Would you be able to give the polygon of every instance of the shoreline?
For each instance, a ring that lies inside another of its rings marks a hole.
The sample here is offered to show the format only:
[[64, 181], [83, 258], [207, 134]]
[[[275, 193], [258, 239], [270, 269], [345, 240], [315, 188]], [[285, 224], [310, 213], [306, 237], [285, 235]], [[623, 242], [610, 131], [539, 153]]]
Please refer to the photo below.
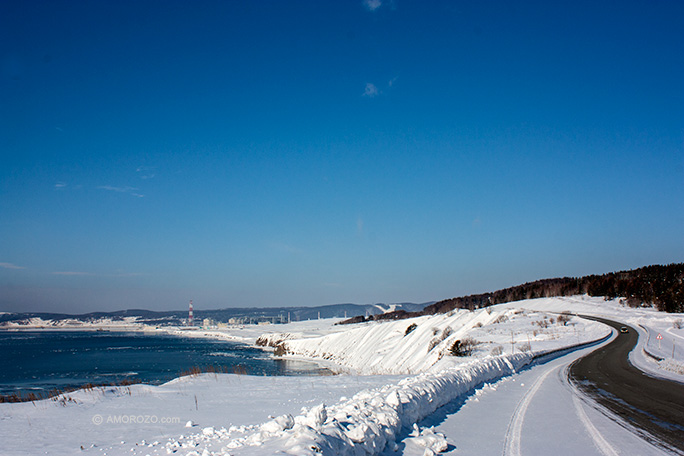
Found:
[[[47, 334], [64, 333], [98, 333], [121, 334], [130, 333], [140, 335], [209, 340], [228, 342], [255, 349], [268, 355], [267, 358], [273, 361], [286, 363], [290, 362], [304, 363], [311, 368], [309, 373], [302, 373], [307, 369], [299, 370], [285, 367], [283, 375], [242, 373], [244, 369], [238, 369], [243, 363], [232, 366], [221, 365], [218, 372], [215, 367], [207, 366], [203, 367], [197, 366], [190, 367], [185, 371], [179, 369], [179, 374], [168, 380], [138, 380], [124, 379], [112, 382], [103, 382], [90, 378], [87, 382], [61, 387], [35, 388], [31, 386], [27, 388], [18, 387], [15, 393], [0, 394], [0, 403], [43, 401], [78, 391], [102, 388], [124, 388], [134, 384], [153, 386], [160, 386], [187, 376], [205, 373], [234, 373], [245, 376], [291, 377], [295, 376], [310, 377], [326, 377], [353, 373], [342, 365], [312, 358], [297, 356], [274, 356], [273, 347], [256, 345], [256, 341], [260, 335], [268, 333], [265, 329], [278, 330], [293, 329], [287, 327], [279, 328], [286, 325], [259, 326], [239, 326], [217, 329], [205, 329], [197, 327], [180, 327], [176, 326], [160, 327], [138, 324], [123, 325], [53, 326], [54, 325], [0, 327], [0, 334], [41, 333]], [[228, 333], [232, 331], [247, 331], [247, 335], [239, 335]]]

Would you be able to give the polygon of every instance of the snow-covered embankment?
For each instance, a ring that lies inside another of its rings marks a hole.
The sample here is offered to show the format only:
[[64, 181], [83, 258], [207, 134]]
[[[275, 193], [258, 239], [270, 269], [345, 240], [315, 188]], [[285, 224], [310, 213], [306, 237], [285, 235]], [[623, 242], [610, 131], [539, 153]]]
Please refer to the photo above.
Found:
[[[304, 339], [294, 339], [273, 334], [262, 339], [278, 343], [278, 348], [292, 356], [302, 356], [334, 362], [350, 370], [365, 373], [403, 373], [422, 372], [394, 384], [360, 392], [329, 406], [322, 404], [303, 410], [299, 416], [282, 415], [260, 426], [217, 434], [211, 430], [188, 437], [211, 454], [228, 451], [232, 454], [266, 454], [278, 452], [301, 455], [308, 454], [363, 455], [376, 454], [394, 443], [397, 436], [444, 405], [481, 385], [511, 374], [528, 364], [540, 353], [602, 338], [611, 333], [604, 325], [569, 316], [517, 309], [490, 309], [471, 312], [463, 310], [442, 315], [428, 316], [407, 320], [364, 324], [339, 333]], [[428, 453], [446, 450], [446, 439], [428, 429], [413, 429], [415, 441], [425, 446]], [[454, 346], [462, 345], [462, 341], [470, 341], [471, 356], [454, 356]], [[504, 354], [504, 344], [514, 353]]]

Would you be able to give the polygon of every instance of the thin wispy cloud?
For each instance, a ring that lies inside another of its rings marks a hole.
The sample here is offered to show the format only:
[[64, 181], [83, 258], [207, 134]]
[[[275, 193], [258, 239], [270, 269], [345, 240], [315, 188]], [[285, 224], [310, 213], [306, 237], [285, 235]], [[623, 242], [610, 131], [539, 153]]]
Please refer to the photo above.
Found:
[[363, 0], [363, 5], [370, 11], [375, 11], [381, 7], [382, 5], [382, 0]]
[[366, 83], [365, 89], [363, 95], [363, 96], [371, 98], [373, 98], [379, 95], [379, 91], [377, 87], [372, 83]]
[[398, 77], [393, 77], [395, 78], [390, 79], [388, 83], [388, 87], [391, 88], [392, 88], [396, 81], [397, 81]]
[[67, 184], [63, 182], [56, 182], [54, 186], [55, 189], [62, 189], [68, 186], [67, 185]]
[[141, 166], [136, 169], [136, 171], [141, 179], [145, 180], [154, 178], [156, 175], [154, 172], [154, 167], [149, 167]]
[[4, 262], [0, 262], [0, 268], [9, 269], [13, 269], [17, 270], [22, 269], [26, 269], [25, 267], [16, 265], [12, 263]]
[[127, 272], [121, 272], [110, 274], [102, 274], [90, 272], [82, 271], [56, 271], [51, 273], [52, 275], [67, 276], [78, 276], [101, 277], [138, 277], [147, 275], [143, 273]]
[[125, 187], [119, 187], [107, 185], [103, 186], [99, 186], [96, 188], [100, 189], [119, 193], [123, 193], [128, 194], [132, 196], [141, 198], [145, 196], [137, 192], [139, 190], [136, 188], [127, 186]]
[[92, 273], [79, 271], [56, 271], [51, 273], [54, 275], [67, 276], [92, 276], [97, 275]]
[[360, 217], [358, 217], [356, 223], [357, 230], [357, 234], [363, 234], [364, 230], [364, 222], [362, 218]]

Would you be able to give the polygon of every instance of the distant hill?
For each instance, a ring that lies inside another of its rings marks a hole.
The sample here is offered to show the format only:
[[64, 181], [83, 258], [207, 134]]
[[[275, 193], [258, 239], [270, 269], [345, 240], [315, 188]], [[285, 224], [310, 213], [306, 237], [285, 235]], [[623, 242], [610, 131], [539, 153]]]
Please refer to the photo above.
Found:
[[489, 305], [541, 297], [566, 296], [585, 294], [592, 296], [601, 296], [611, 299], [621, 297], [626, 299], [631, 304], [636, 306], [644, 304], [656, 306], [659, 310], [669, 312], [684, 312], [684, 263], [666, 265], [653, 265], [631, 270], [615, 272], [599, 275], [593, 275], [576, 278], [566, 278], [545, 279], [501, 290], [495, 292], [443, 300], [424, 308], [424, 313], [441, 313], [456, 308], [474, 308]]
[[[266, 321], [277, 323], [289, 321], [297, 321], [321, 318], [341, 318], [359, 316], [370, 316], [398, 310], [402, 310], [410, 312], [419, 312], [425, 307], [434, 303], [434, 301], [420, 304], [410, 303], [384, 304], [339, 304], [311, 307], [279, 307], [257, 308], [230, 308], [211, 310], [194, 310], [194, 320], [200, 323], [205, 319], [228, 323], [231, 319], [238, 323], [255, 323]], [[56, 313], [6, 313], [0, 314], [0, 326], [7, 322], [20, 322], [35, 318], [47, 321], [57, 321], [70, 320], [95, 323], [101, 320], [122, 321], [128, 317], [136, 317], [136, 323], [143, 323], [151, 325], [183, 325], [187, 323], [188, 310], [174, 311], [153, 311], [141, 309], [129, 309], [111, 312], [95, 312], [76, 315]]]
[[340, 323], [341, 324], [362, 322], [372, 320], [400, 319], [447, 312], [454, 309], [474, 309], [502, 303], [535, 298], [587, 294], [591, 296], [602, 296], [608, 299], [622, 297], [631, 306], [654, 305], [661, 311], [672, 312], [684, 312], [684, 263], [666, 265], [652, 265], [632, 270], [615, 272], [599, 275], [593, 275], [576, 278], [560, 278], [544, 279], [500, 290], [493, 292], [446, 299], [427, 306], [423, 310], [416, 312], [401, 310], [366, 317], [361, 315]]

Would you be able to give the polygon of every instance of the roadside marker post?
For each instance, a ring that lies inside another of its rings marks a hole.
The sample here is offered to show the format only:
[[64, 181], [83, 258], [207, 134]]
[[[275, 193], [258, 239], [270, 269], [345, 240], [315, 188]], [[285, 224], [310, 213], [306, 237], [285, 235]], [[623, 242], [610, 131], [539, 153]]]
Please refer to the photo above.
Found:
[[658, 347], [660, 351], [661, 345], [661, 341], [663, 338], [662, 334], [660, 333], [659, 332], [656, 338], [658, 341]]

